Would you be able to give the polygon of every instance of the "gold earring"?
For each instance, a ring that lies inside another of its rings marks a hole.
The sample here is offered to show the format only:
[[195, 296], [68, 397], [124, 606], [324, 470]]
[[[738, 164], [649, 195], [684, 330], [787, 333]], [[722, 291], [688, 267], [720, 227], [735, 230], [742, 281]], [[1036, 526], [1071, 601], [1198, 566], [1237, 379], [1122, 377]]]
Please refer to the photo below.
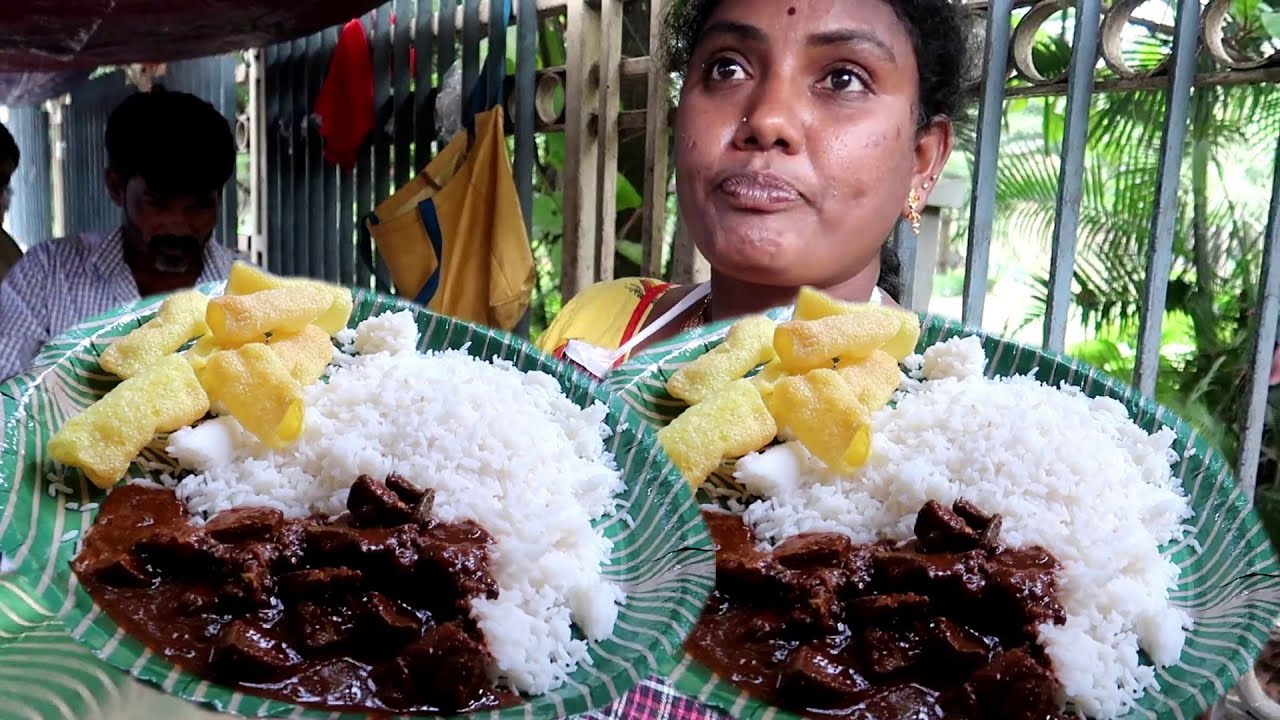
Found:
[[914, 234], [919, 235], [921, 228], [921, 216], [920, 211], [921, 200], [917, 191], [913, 188], [910, 192], [908, 198], [908, 214], [907, 219], [910, 224]]

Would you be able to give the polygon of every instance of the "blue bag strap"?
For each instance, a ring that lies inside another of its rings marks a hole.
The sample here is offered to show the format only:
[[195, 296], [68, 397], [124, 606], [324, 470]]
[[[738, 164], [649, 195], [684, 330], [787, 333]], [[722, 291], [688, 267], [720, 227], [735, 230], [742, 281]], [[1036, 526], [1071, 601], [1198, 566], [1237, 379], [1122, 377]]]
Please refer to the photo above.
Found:
[[506, 55], [506, 30], [510, 25], [513, 12], [513, 0], [502, 0], [499, 26], [503, 30], [496, 34], [490, 33], [490, 44], [485, 64], [474, 86], [471, 90], [468, 103], [463, 112], [463, 123], [470, 133], [474, 133], [474, 116], [505, 103]]
[[436, 267], [416, 297], [415, 302], [425, 307], [431, 302], [439, 288], [444, 259], [443, 250], [443, 236], [433, 200], [427, 199], [419, 203], [418, 210], [431, 243], [437, 262]]
[[[419, 203], [418, 210], [436, 258], [437, 265], [413, 301], [425, 307], [432, 301], [440, 286], [443, 263], [443, 235], [433, 200], [428, 199]], [[359, 252], [362, 260], [385, 286], [390, 287], [391, 283], [383, 275], [377, 267], [372, 255], [372, 243], [359, 243]], [[379, 222], [375, 213], [371, 213], [365, 218], [368, 222], [375, 225]]]

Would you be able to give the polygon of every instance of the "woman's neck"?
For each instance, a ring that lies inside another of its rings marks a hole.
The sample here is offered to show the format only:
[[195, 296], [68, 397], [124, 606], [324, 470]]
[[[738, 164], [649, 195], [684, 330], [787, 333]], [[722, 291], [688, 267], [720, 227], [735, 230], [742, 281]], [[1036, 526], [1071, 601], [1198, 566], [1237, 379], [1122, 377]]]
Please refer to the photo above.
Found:
[[[772, 308], [792, 304], [795, 299], [800, 287], [769, 286], [744, 283], [714, 272], [711, 278], [711, 296], [708, 311], [710, 320], [720, 320], [760, 313]], [[878, 259], [857, 275], [842, 282], [828, 286], [815, 286], [820, 290], [835, 298], [852, 302], [869, 302], [879, 279], [880, 267]]]

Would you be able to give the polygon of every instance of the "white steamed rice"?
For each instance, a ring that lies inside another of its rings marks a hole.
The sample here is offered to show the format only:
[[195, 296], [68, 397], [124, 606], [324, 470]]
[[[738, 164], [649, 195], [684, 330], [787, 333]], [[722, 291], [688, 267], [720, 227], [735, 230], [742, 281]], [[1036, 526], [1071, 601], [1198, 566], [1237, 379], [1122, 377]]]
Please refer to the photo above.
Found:
[[1161, 666], [1177, 662], [1191, 618], [1170, 602], [1169, 591], [1176, 585], [1179, 569], [1159, 551], [1162, 545], [1182, 538], [1191, 509], [1171, 471], [1173, 432], [1147, 433], [1130, 421], [1123, 406], [1110, 398], [1089, 399], [1073, 387], [1053, 388], [1025, 376], [991, 380], [982, 376], [985, 358], [976, 337], [936, 345], [907, 364], [923, 370], [926, 382], [907, 381], [895, 407], [882, 410], [873, 416], [873, 452], [868, 464], [849, 476], [836, 477], [797, 443], [786, 443], [739, 460], [736, 476], [751, 494], [766, 498], [747, 505], [743, 516], [768, 546], [804, 531], [837, 531], [859, 542], [911, 538], [916, 512], [929, 499], [949, 505], [961, 496], [1004, 518], [1002, 537], [1012, 545], [1042, 544], [1062, 562], [1059, 597], [1069, 618], [1063, 626], [1041, 626], [1040, 635], [1071, 707], [1094, 718], [1110, 718], [1123, 714], [1155, 682], [1154, 669], [1139, 662], [1139, 647]]
[[543, 373], [524, 373], [504, 361], [483, 362], [457, 350], [423, 355], [415, 351], [418, 334], [412, 313], [400, 312], [370, 318], [338, 341], [363, 353], [354, 357], [337, 354], [327, 382], [305, 389], [305, 429], [298, 443], [284, 450], [268, 451], [228, 417], [171, 435], [169, 453], [197, 474], [184, 478], [175, 490], [192, 512], [208, 516], [233, 507], [254, 505], [278, 508], [290, 517], [342, 513], [350, 485], [363, 473], [379, 479], [394, 471], [436, 492], [435, 513], [445, 521], [473, 519], [494, 536], [493, 571], [500, 590], [497, 600], [475, 600], [471, 609], [495, 658], [491, 673], [496, 682], [525, 693], [540, 694], [560, 687], [581, 662], [590, 662], [588, 642], [572, 637], [571, 622], [591, 641], [611, 636], [623, 592], [601, 574], [612, 546], [591, 521], [618, 511], [614, 498], [624, 483], [605, 445], [607, 409], [598, 403], [584, 410], [565, 397], [555, 379]]

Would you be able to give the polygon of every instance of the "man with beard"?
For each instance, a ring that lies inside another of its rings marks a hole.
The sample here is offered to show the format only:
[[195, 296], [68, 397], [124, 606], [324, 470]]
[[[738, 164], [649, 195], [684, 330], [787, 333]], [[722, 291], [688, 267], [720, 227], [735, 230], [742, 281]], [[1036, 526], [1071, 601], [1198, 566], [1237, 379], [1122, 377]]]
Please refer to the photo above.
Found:
[[138, 299], [225, 278], [236, 254], [210, 239], [217, 223], [222, 190], [234, 171], [236, 150], [230, 126], [212, 105], [189, 94], [160, 90], [129, 96], [110, 114], [105, 133], [107, 162], [106, 187], [113, 202], [122, 209], [122, 226], [108, 233], [92, 233], [35, 244], [0, 283], [0, 382], [26, 369], [44, 343], [82, 321]]

